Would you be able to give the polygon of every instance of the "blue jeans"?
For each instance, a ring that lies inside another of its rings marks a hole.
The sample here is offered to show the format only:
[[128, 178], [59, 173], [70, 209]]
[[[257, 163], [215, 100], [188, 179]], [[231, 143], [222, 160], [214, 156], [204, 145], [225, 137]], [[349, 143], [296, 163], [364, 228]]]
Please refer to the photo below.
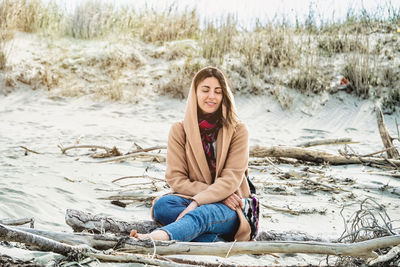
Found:
[[237, 230], [239, 225], [239, 220], [236, 211], [234, 211], [224, 204], [220, 203], [215, 203], [202, 205], [188, 213], [178, 221], [175, 221], [179, 214], [190, 204], [191, 200], [175, 195], [166, 195], [157, 200], [153, 208], [154, 219], [164, 226], [158, 230], [163, 230], [169, 234], [171, 240], [203, 242], [212, 242], [228, 240], [233, 240], [233, 237]]

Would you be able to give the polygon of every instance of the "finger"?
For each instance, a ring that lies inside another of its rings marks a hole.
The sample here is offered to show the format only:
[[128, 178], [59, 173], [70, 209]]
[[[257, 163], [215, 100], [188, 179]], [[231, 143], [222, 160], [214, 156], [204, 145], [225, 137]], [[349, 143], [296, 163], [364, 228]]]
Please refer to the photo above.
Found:
[[243, 202], [241, 198], [240, 204], [240, 208], [243, 209], [244, 207], [244, 200]]
[[238, 203], [242, 202], [241, 201], [241, 197], [236, 194], [233, 194], [232, 196], [234, 200]]
[[241, 200], [237, 195], [236, 197], [232, 197], [231, 200], [232, 205], [235, 207], [235, 208], [240, 206], [241, 204]]
[[230, 202], [228, 207], [232, 210], [236, 210], [236, 204], [234, 202]]

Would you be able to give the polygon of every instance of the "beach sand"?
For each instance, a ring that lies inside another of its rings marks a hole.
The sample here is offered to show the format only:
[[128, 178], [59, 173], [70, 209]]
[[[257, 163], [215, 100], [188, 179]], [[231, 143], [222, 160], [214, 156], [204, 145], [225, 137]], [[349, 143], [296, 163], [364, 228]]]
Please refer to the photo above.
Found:
[[[110, 147], [116, 146], [123, 154], [135, 149], [135, 143], [144, 148], [159, 145], [166, 145], [169, 129], [173, 122], [182, 120], [185, 108], [185, 100], [158, 95], [150, 85], [157, 72], [161, 80], [168, 72], [168, 65], [155, 60], [151, 61], [144, 56], [138, 56], [141, 66], [121, 75], [127, 85], [133, 80], [137, 82], [132, 89], [122, 87], [123, 97], [119, 102], [89, 93], [99, 85], [90, 82], [90, 77], [104, 78], [106, 85], [108, 77], [99, 66], [92, 68], [79, 66], [74, 74], [69, 71], [53, 73], [61, 76], [59, 90], [45, 90], [41, 81], [45, 75], [37, 73], [45, 65], [51, 70], [50, 57], [62, 57], [61, 46], [66, 54], [75, 50], [80, 52], [76, 59], [84, 61], [97, 55], [103, 55], [109, 48], [96, 50], [86, 42], [75, 41], [73, 45], [66, 45], [69, 41], [65, 39], [47, 45], [37, 36], [19, 33], [14, 40], [11, 59], [12, 70], [2, 73], [2, 80], [11, 79], [15, 82], [14, 88], [3, 88], [4, 95], [0, 95], [0, 218], [35, 217], [35, 227], [39, 229], [71, 232], [64, 219], [66, 209], [72, 208], [96, 214], [102, 214], [128, 221], [151, 218], [149, 206], [140, 202], [133, 203], [124, 208], [113, 205], [105, 198], [124, 190], [131, 191], [145, 195], [160, 194], [167, 191], [163, 182], [157, 183], [157, 193], [147, 180], [129, 180], [119, 183], [112, 183], [114, 179], [125, 176], [147, 175], [164, 179], [165, 163], [140, 159], [119, 162], [101, 163], [89, 156], [94, 152], [87, 149], [71, 150], [63, 155], [58, 145], [67, 146], [76, 144], [99, 145]], [[400, 228], [399, 191], [389, 192], [384, 187], [400, 188], [400, 179], [373, 173], [381, 170], [361, 165], [337, 166], [313, 166], [285, 164], [269, 165], [250, 167], [250, 177], [255, 183], [263, 204], [279, 208], [305, 212], [305, 214], [293, 215], [276, 211], [266, 207], [261, 207], [261, 230], [282, 232], [301, 231], [316, 237], [332, 240], [339, 238], [345, 229], [341, 211], [344, 205], [343, 217], [348, 220], [360, 207], [360, 203], [367, 198], [371, 198], [385, 208], [392, 221], [393, 228]], [[272, 95], [250, 96], [241, 95], [235, 97], [239, 118], [249, 127], [250, 145], [270, 146], [275, 145], [295, 146], [306, 141], [333, 138], [349, 138], [358, 143], [349, 145], [356, 153], [366, 154], [382, 150], [382, 144], [377, 126], [373, 101], [361, 100], [343, 92], [308, 97], [287, 89], [286, 95], [294, 101], [288, 109], [283, 109]], [[247, 265], [317, 265], [325, 263], [326, 256], [298, 254], [290, 255], [282, 254], [277, 257], [270, 255], [259, 256], [243, 255], [226, 259], [211, 257], [197, 257], [202, 260]], [[77, 97], [69, 97], [62, 93], [69, 80], [71, 87], [87, 84], [87, 92], [77, 93]], [[385, 115], [386, 125], [393, 136], [397, 134], [395, 120], [400, 114]], [[303, 172], [306, 166], [315, 172], [307, 177], [282, 177], [282, 173], [292, 171]], [[331, 145], [313, 148], [337, 154], [345, 145]], [[333, 191], [307, 184], [307, 179], [337, 188]], [[21, 82], [21, 72], [32, 79], [28, 82]], [[25, 154], [20, 145], [38, 152]], [[121, 185], [143, 181], [149, 184], [125, 186]], [[88, 75], [77, 78], [76, 73], [85, 70]], [[5, 248], [1, 248], [0, 253], [11, 253]], [[68, 59], [56, 61], [59, 65]], [[39, 61], [49, 62], [40, 66]], [[31, 90], [35, 83], [39, 88]]]

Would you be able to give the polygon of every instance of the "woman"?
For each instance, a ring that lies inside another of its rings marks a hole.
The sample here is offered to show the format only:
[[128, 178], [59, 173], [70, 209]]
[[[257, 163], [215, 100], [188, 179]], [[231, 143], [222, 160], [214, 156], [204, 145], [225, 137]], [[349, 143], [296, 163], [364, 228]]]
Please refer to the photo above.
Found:
[[153, 202], [152, 213], [153, 219], [164, 226], [148, 234], [140, 234], [133, 230], [130, 235], [140, 239], [169, 240], [209, 242], [228, 240], [248, 241], [250, 237], [250, 226], [242, 210], [244, 204], [241, 200], [250, 196], [249, 186], [246, 179], [248, 159], [248, 132], [246, 126], [237, 119], [235, 112], [234, 100], [226, 78], [219, 69], [212, 67], [205, 67], [194, 76], [189, 93], [184, 120], [173, 125], [170, 131], [168, 141], [166, 181], [175, 193], [163, 196]]

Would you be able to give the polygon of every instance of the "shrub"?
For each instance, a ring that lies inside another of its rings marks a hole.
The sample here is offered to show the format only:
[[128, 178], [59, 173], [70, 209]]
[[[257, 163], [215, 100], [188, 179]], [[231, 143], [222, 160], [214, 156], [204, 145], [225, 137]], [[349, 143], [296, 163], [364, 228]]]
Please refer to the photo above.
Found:
[[367, 98], [369, 95], [371, 85], [377, 85], [377, 79], [375, 66], [371, 66], [370, 57], [367, 53], [367, 55], [353, 55], [347, 58], [345, 65], [343, 69], [343, 75], [348, 79], [350, 83], [350, 87], [351, 91], [354, 91], [357, 96], [361, 96]]
[[254, 75], [261, 75], [268, 71], [273, 67], [293, 67], [300, 56], [297, 52], [296, 46], [291, 36], [291, 32], [288, 30], [271, 28], [267, 30], [265, 29], [254, 32], [250, 32], [242, 33], [239, 37], [235, 48], [239, 54], [244, 58], [244, 63]]
[[322, 77], [323, 77], [319, 71], [317, 71], [317, 67], [313, 66], [309, 67], [308, 67], [304, 70], [302, 70], [298, 72], [290, 78], [288, 83], [286, 84], [290, 87], [298, 90], [302, 92], [303, 93], [318, 93], [322, 92], [327, 89], [326, 82]]
[[167, 10], [162, 12], [158, 12], [148, 9], [134, 18], [133, 24], [134, 30], [133, 34], [138, 36], [146, 42], [162, 42], [188, 38], [192, 38], [198, 34], [199, 28], [199, 18], [195, 9], [178, 12], [177, 7], [172, 6]]
[[171, 79], [165, 83], [160, 85], [160, 93], [163, 95], [167, 95], [176, 98], [185, 98], [187, 95], [191, 85], [191, 81], [194, 76], [203, 66], [202, 62], [198, 60], [194, 60], [190, 57], [188, 57], [182, 66], [182, 67], [177, 64], [172, 66], [172, 67], [169, 71], [171, 75]]
[[202, 57], [213, 62], [213, 64], [221, 64], [223, 60], [224, 55], [230, 51], [233, 44], [233, 39], [237, 32], [238, 23], [236, 18], [230, 14], [226, 18], [219, 23], [215, 22], [208, 21], [206, 28], [201, 32], [199, 41], [202, 51]]

